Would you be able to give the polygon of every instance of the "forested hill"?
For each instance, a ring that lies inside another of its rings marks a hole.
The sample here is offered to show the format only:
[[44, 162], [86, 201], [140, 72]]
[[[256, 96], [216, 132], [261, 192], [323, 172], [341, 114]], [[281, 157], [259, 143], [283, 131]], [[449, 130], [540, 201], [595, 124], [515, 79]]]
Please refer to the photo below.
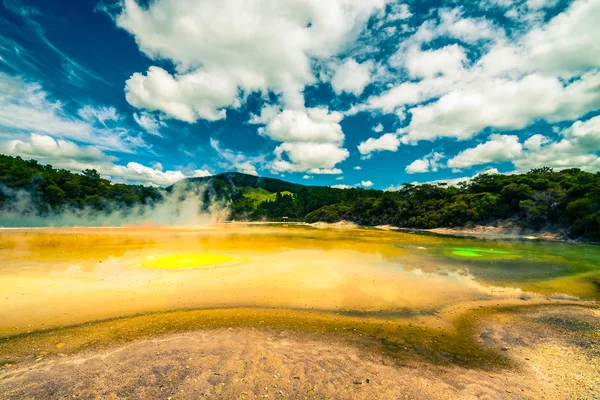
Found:
[[[200, 187], [202, 191], [202, 203], [207, 209], [211, 202], [218, 201], [229, 204], [232, 220], [280, 220], [284, 215], [293, 220], [311, 222], [334, 222], [346, 220], [367, 226], [386, 224], [402, 227], [417, 228], [456, 227], [472, 224], [493, 224], [499, 221], [509, 221], [530, 229], [557, 228], [566, 229], [572, 236], [600, 240], [600, 173], [593, 174], [576, 169], [554, 171], [548, 168], [535, 169], [525, 174], [515, 175], [485, 174], [456, 186], [442, 184], [402, 185], [398, 191], [365, 190], [361, 188], [337, 189], [326, 187], [310, 187], [269, 178], [263, 178], [236, 173], [228, 173], [206, 178], [187, 179], [167, 189], [159, 189], [136, 185], [114, 184], [103, 178], [94, 170], [87, 170], [79, 175], [18, 158], [0, 155], [0, 227], [3, 214], [15, 211], [43, 216], [59, 213], [64, 209], [89, 208], [102, 212], [118, 205], [121, 209], [141, 204], [151, 207], [162, 201], [166, 195], [177, 190], [191, 192]], [[27, 207], [15, 206], [22, 203], [25, 193], [28, 198]]]
[[126, 207], [142, 204], [150, 205], [161, 200], [163, 196], [159, 189], [137, 185], [115, 184], [101, 177], [96, 170], [86, 170], [79, 174], [73, 173], [65, 170], [55, 169], [49, 165], [42, 165], [34, 160], [24, 160], [19, 157], [13, 157], [0, 154], [0, 226], [2, 221], [2, 211], [15, 210], [23, 213], [44, 215], [55, 211], [59, 211], [67, 207], [74, 208], [90, 207], [99, 210], [117, 204]]
[[201, 184], [209, 182], [211, 183], [218, 179], [224, 184], [234, 187], [248, 187], [265, 190], [272, 193], [285, 192], [297, 193], [304, 188], [311, 189], [318, 188], [315, 186], [307, 186], [293, 183], [277, 179], [267, 178], [235, 172], [229, 172], [213, 176], [197, 178], [189, 178], [184, 181], [191, 184]]

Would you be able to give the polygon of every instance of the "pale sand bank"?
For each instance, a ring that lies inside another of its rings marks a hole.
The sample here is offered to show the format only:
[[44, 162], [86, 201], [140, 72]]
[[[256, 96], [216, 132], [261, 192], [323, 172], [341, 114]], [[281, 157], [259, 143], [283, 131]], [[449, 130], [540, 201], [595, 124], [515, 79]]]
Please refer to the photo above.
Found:
[[0, 372], [0, 396], [9, 399], [38, 398], [170, 399], [287, 399], [515, 399], [597, 399], [600, 393], [600, 347], [592, 331], [600, 325], [600, 314], [598, 310], [575, 307], [556, 307], [529, 311], [524, 314], [502, 314], [481, 322], [473, 334], [482, 346], [504, 351], [515, 364], [511, 369], [482, 370], [404, 361], [399, 365], [393, 360], [375, 353], [369, 353], [352, 343], [323, 336], [270, 329], [261, 330], [242, 328], [199, 331], [140, 341], [113, 349], [39, 361], [30, 364], [3, 368]]

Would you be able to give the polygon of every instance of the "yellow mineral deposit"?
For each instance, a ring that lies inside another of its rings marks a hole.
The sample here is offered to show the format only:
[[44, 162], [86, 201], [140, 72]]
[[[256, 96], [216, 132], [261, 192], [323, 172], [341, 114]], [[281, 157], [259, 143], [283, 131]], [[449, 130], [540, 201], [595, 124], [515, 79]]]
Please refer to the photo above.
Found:
[[0, 319], [0, 357], [11, 366], [37, 359], [75, 354], [85, 349], [102, 349], [174, 334], [226, 328], [276, 329], [280, 331], [329, 335], [360, 340], [360, 347], [398, 359], [410, 357], [436, 363], [452, 360], [466, 367], [488, 368], [507, 366], [511, 361], [502, 350], [486, 348], [472, 336], [478, 320], [545, 305], [592, 307], [600, 295], [597, 285], [600, 279], [600, 251], [597, 247], [535, 243], [488, 242], [369, 229], [317, 229], [305, 226], [224, 224], [195, 229], [157, 228], [73, 228], [0, 231], [0, 292], [3, 298]]

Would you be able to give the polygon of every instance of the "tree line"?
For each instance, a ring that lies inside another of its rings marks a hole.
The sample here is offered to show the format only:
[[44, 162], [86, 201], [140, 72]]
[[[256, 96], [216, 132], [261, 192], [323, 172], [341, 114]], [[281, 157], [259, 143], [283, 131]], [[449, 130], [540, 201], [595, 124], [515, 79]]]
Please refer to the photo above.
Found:
[[[544, 228], [567, 230], [572, 236], [600, 240], [600, 173], [591, 173], [576, 169], [556, 171], [549, 168], [538, 168], [523, 174], [508, 175], [498, 174], [483, 174], [456, 186], [441, 183], [416, 185], [405, 183], [396, 191], [367, 190], [362, 188], [340, 189], [299, 185], [277, 180], [267, 180], [230, 173], [200, 180], [187, 180], [180, 183], [185, 191], [203, 185], [203, 207], [207, 208], [212, 201], [228, 202], [231, 211], [231, 219], [277, 221], [287, 216], [291, 221], [326, 222], [351, 221], [363, 226], [388, 225], [411, 228], [461, 227], [473, 224], [489, 225], [502, 221], [510, 221], [522, 227], [537, 230]], [[120, 207], [151, 206], [162, 201], [165, 193], [173, 192], [174, 187], [164, 189], [135, 185], [112, 183], [94, 170], [86, 170], [79, 174], [41, 164], [36, 161], [0, 155], [0, 211], [8, 209], [19, 198], [18, 193], [27, 193], [29, 197], [28, 208], [21, 211], [42, 216], [69, 208], [91, 208], [99, 211], [113, 207], [116, 203]], [[285, 191], [288, 194], [277, 193], [274, 199], [257, 204], [255, 200], [243, 195], [240, 184]]]
[[[141, 204], [146, 205], [154, 204], [163, 198], [159, 189], [140, 185], [132, 185], [113, 183], [106, 179], [102, 178], [96, 170], [88, 169], [79, 174], [60, 169], [55, 169], [49, 165], [43, 165], [34, 160], [24, 160], [20, 157], [15, 157], [0, 155], [0, 209], [5, 209], [19, 202], [23, 213], [42, 215], [68, 208], [74, 209], [87, 207], [99, 211], [117, 206], [126, 208]], [[27, 194], [27, 199], [23, 198], [23, 193]]]
[[388, 225], [411, 228], [462, 227], [474, 224], [488, 225], [503, 221], [510, 221], [524, 228], [539, 230], [543, 228], [567, 230], [572, 236], [600, 240], [600, 173], [593, 174], [577, 169], [568, 169], [556, 172], [549, 168], [538, 168], [524, 174], [509, 175], [495, 174], [483, 174], [456, 186], [450, 186], [443, 183], [414, 185], [405, 182], [398, 191], [365, 190], [361, 188], [337, 189], [326, 187], [309, 190], [303, 189], [292, 196], [278, 195], [275, 200], [262, 203], [255, 209], [244, 209], [236, 216], [243, 218], [244, 214], [254, 220], [266, 219], [277, 220], [284, 216], [309, 223], [320, 221], [326, 222], [351, 221], [363, 226]]

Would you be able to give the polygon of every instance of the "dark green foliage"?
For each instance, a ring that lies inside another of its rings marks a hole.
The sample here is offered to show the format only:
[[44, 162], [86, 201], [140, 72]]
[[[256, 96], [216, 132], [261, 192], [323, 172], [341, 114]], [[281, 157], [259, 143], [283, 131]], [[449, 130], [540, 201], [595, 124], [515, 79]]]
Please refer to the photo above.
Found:
[[[257, 220], [280, 220], [284, 215], [294, 220], [310, 222], [334, 222], [345, 220], [368, 226], [387, 224], [411, 228], [458, 227], [474, 224], [493, 224], [499, 221], [509, 220], [529, 229], [556, 228], [568, 230], [572, 235], [596, 240], [600, 240], [600, 174], [591, 174], [575, 168], [556, 172], [549, 168], [540, 168], [521, 175], [484, 174], [458, 186], [425, 184], [421, 185], [404, 184], [398, 191], [388, 192], [356, 188], [344, 190], [329, 188], [308, 187], [296, 192], [293, 196], [279, 196], [273, 201], [265, 201], [254, 208], [246, 207], [242, 212], [234, 213], [234, 218]], [[245, 199], [233, 203], [234, 209], [241, 210]]]
[[87, 207], [97, 211], [103, 211], [109, 203], [112, 207], [130, 207], [141, 204], [146, 205], [155, 203], [161, 200], [162, 196], [159, 189], [137, 185], [113, 184], [100, 176], [96, 170], [85, 170], [80, 175], [64, 170], [57, 170], [48, 165], [42, 165], [33, 160], [26, 161], [19, 157], [13, 157], [0, 155], [0, 207], [10, 205], [17, 208], [21, 213], [43, 215], [53, 212], [59, 212], [64, 209], [77, 209]]
[[234, 187], [243, 187], [262, 188], [272, 193], [283, 192], [288, 191], [286, 192], [296, 193], [307, 187], [305, 186], [271, 178], [266, 178], [234, 172], [229, 172], [214, 176], [198, 178], [192, 178], [185, 180], [189, 183], [202, 183], [220, 181], [224, 184]]
[[[489, 224], [509, 220], [530, 229], [557, 228], [568, 230], [573, 236], [600, 240], [600, 173], [592, 174], [574, 168], [556, 172], [549, 168], [539, 168], [520, 175], [483, 174], [456, 187], [443, 184], [403, 185], [398, 191], [388, 192], [355, 188], [345, 190], [326, 187], [311, 187], [268, 178], [263, 178], [237, 173], [227, 173], [211, 177], [188, 179], [163, 191], [171, 194], [177, 188], [182, 197], [201, 186], [204, 208], [216, 201], [230, 204], [232, 219], [266, 220], [279, 221], [285, 216], [292, 221], [331, 222], [346, 220], [369, 226], [386, 224], [411, 228], [457, 227], [473, 224]], [[152, 205], [163, 200], [162, 190], [148, 187], [110, 183], [92, 169], [78, 174], [41, 165], [34, 161], [0, 155], [0, 211], [12, 206], [22, 193], [26, 193], [30, 200], [19, 212], [43, 215], [63, 209], [88, 207], [100, 211], [116, 205], [127, 208], [141, 204]], [[273, 200], [258, 202], [244, 195], [244, 188], [262, 189], [276, 194]]]

